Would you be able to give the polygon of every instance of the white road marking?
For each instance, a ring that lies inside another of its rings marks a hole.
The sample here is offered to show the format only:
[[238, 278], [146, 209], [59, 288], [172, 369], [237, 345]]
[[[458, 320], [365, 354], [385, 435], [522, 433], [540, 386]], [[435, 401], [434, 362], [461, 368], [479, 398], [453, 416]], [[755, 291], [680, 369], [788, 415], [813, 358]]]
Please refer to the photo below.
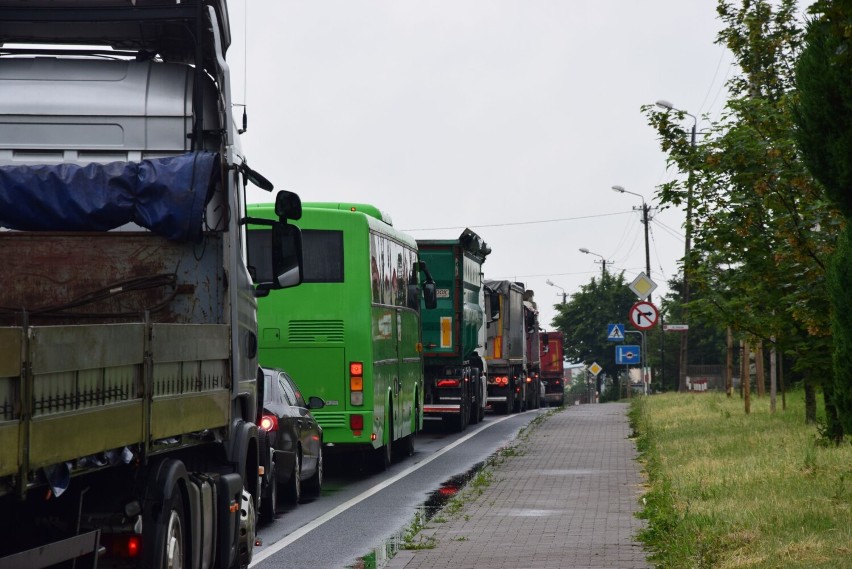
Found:
[[442, 455], [470, 439], [482, 431], [501, 422], [518, 415], [507, 415], [484, 425], [429, 456], [429, 457], [409, 467], [390, 478], [382, 482], [320, 516], [311, 522], [288, 535], [262, 551], [254, 555], [249, 567], [253, 567], [269, 557], [277, 553], [289, 545], [328, 521], [415, 471], [428, 464]]

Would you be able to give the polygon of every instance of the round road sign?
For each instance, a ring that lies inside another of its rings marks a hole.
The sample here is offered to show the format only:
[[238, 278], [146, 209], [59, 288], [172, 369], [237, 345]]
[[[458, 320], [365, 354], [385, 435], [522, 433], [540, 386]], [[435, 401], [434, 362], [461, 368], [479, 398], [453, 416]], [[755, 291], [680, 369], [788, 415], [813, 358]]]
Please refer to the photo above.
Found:
[[645, 330], [653, 328], [657, 324], [659, 317], [658, 309], [651, 303], [646, 301], [641, 301], [635, 303], [631, 308], [629, 312], [629, 318], [634, 327], [640, 330]]

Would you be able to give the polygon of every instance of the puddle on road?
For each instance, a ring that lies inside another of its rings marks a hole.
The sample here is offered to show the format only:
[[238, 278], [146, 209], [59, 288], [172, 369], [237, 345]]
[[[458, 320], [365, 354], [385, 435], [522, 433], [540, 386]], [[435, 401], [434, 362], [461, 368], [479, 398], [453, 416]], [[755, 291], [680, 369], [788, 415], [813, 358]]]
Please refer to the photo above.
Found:
[[448, 501], [458, 494], [470, 480], [474, 478], [484, 465], [484, 461], [475, 465], [464, 473], [454, 476], [447, 480], [436, 490], [432, 492], [424, 503], [418, 506], [412, 519], [407, 525], [385, 540], [383, 544], [363, 556], [346, 569], [382, 569], [398, 552], [408, 548], [415, 549], [423, 546], [414, 537]]

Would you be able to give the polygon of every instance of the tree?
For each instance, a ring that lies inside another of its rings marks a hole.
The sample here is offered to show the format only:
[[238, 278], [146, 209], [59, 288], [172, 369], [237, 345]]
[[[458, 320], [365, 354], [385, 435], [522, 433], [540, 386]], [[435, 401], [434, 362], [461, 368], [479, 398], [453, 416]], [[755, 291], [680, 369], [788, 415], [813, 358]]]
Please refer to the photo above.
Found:
[[572, 294], [567, 303], [554, 306], [558, 312], [552, 324], [565, 335], [565, 356], [570, 361], [589, 365], [596, 361], [603, 369], [602, 373], [617, 378], [618, 369], [615, 363], [614, 344], [607, 340], [607, 325], [611, 323], [621, 323], [626, 320], [631, 306], [636, 300], [625, 281], [623, 272], [617, 275], [605, 272], [600, 279], [592, 278], [589, 284], [581, 286], [580, 291]]
[[795, 137], [807, 168], [822, 185], [835, 206], [842, 212], [846, 222], [829, 269], [828, 279], [832, 308], [831, 328], [834, 341], [833, 363], [834, 379], [831, 391], [838, 420], [846, 433], [852, 433], [852, 331], [852, 225], [852, 117], [852, 1], [817, 2], [812, 10], [818, 17], [809, 23], [805, 37], [806, 45], [796, 65], [799, 98], [795, 110]]
[[[805, 373], [815, 378], [831, 377], [828, 309], [827, 260], [833, 251], [842, 220], [801, 160], [793, 136], [793, 106], [796, 96], [792, 63], [801, 49], [803, 31], [796, 21], [796, 0], [742, 0], [740, 7], [721, 0], [716, 8], [725, 26], [717, 38], [733, 52], [741, 72], [728, 82], [730, 97], [721, 119], [710, 127], [703, 140], [692, 146], [683, 135], [683, 113], [664, 113], [645, 106], [651, 125], [657, 130], [670, 164], [690, 174], [686, 181], [677, 179], [660, 187], [658, 198], [662, 205], [681, 205], [692, 195], [692, 253], [686, 264], [693, 294], [689, 305], [690, 315], [699, 314], [721, 330], [729, 326], [743, 339], [771, 344], [771, 338], [777, 338], [781, 348], [803, 350], [808, 353], [797, 352], [799, 363], [813, 365]], [[828, 392], [833, 382], [825, 381]]]

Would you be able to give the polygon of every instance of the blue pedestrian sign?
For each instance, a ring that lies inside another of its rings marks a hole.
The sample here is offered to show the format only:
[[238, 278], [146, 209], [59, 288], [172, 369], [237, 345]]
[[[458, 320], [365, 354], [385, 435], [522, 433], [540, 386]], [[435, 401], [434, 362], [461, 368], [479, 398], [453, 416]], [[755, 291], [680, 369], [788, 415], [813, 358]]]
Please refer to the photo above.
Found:
[[625, 337], [624, 324], [608, 324], [607, 335], [607, 340], [619, 342], [624, 341]]
[[640, 347], [637, 345], [618, 345], [620, 346], [615, 346], [616, 364], [621, 365], [640, 364]]

